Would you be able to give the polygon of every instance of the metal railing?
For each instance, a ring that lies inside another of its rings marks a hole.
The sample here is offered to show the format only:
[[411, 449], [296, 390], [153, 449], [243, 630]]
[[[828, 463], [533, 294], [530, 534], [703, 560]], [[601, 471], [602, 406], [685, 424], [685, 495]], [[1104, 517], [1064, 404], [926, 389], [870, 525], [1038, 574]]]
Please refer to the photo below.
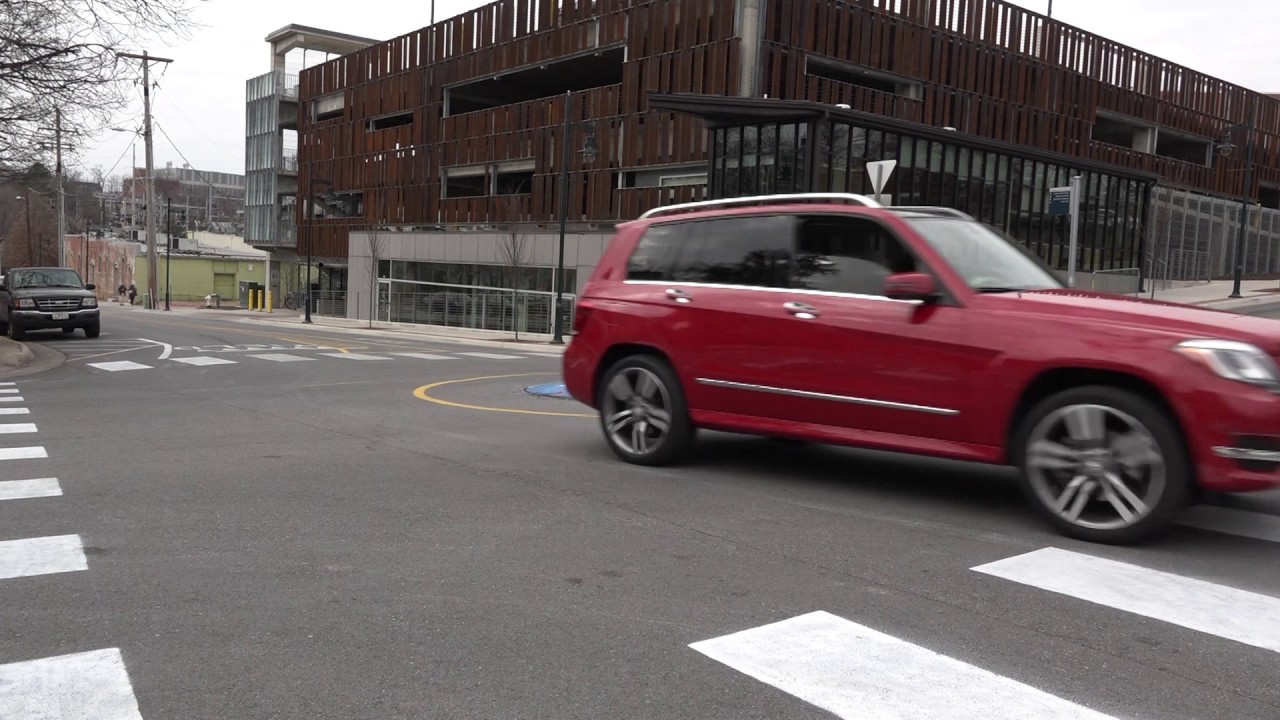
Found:
[[1140, 290], [1141, 268], [1136, 267], [1092, 271], [1090, 277], [1090, 289], [1123, 294], [1138, 294]]
[[347, 291], [326, 291], [322, 290], [312, 292], [312, 315], [335, 317], [347, 317]]

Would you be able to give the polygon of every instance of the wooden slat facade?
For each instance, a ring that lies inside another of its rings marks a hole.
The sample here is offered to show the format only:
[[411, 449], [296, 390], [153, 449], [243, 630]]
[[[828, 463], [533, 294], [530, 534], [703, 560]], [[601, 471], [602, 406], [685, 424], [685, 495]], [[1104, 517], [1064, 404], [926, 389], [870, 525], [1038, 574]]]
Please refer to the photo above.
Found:
[[[312, 177], [332, 180], [335, 191], [364, 193], [363, 216], [313, 223], [316, 255], [343, 258], [349, 229], [380, 222], [423, 225], [484, 222], [497, 201], [491, 197], [441, 198], [443, 167], [527, 159], [534, 162], [533, 185], [517, 204], [526, 220], [550, 223], [558, 219], [559, 152], [565, 108], [564, 95], [444, 117], [446, 87], [538, 65], [597, 49], [626, 48], [621, 82], [574, 93], [573, 119], [596, 122], [601, 156], [588, 168], [576, 153], [571, 168], [570, 221], [630, 219], [652, 205], [699, 198], [702, 188], [619, 188], [619, 174], [646, 167], [707, 161], [707, 134], [697, 118], [647, 111], [648, 92], [737, 95], [744, 40], [737, 36], [736, 0], [501, 0], [302, 72], [300, 78], [299, 182], [303, 189]], [[757, 95], [848, 104], [855, 109], [1156, 173], [1175, 184], [1213, 193], [1239, 195], [1243, 190], [1243, 137], [1236, 136], [1237, 152], [1206, 167], [1092, 140], [1096, 112], [1107, 111], [1210, 140], [1220, 139], [1227, 126], [1245, 121], [1250, 99], [1258, 102], [1258, 184], [1280, 185], [1280, 102], [998, 0], [764, 0]], [[892, 74], [917, 85], [920, 94], [910, 97], [805, 74], [809, 53]], [[311, 100], [340, 92], [346, 103], [341, 117], [311, 121]], [[411, 111], [413, 123], [383, 130], [366, 130], [370, 118]]]

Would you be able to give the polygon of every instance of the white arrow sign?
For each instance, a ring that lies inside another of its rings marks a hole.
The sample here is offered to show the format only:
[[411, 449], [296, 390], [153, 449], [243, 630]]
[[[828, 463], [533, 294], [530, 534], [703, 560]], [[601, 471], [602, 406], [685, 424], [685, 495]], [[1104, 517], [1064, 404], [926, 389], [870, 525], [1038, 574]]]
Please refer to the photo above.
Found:
[[883, 161], [866, 162], [866, 170], [871, 178], [873, 191], [877, 195], [881, 194], [889, 178], [897, 165], [897, 160], [883, 160]]

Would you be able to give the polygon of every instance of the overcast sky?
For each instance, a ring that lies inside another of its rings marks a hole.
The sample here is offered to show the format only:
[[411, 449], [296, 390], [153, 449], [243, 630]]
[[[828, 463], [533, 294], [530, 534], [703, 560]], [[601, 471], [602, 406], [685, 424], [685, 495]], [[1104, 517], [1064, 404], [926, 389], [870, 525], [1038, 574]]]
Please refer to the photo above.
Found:
[[[431, 2], [394, 0], [309, 0], [303, 4], [264, 0], [208, 0], [197, 9], [196, 20], [203, 26], [194, 30], [189, 40], [144, 48], [156, 55], [176, 60], [170, 66], [156, 65], [157, 92], [153, 97], [153, 117], [162, 130], [155, 133], [156, 167], [187, 162], [199, 169], [241, 174], [244, 168], [245, 81], [270, 70], [266, 35], [293, 22], [383, 40], [429, 25]], [[1057, 19], [1209, 74], [1262, 92], [1280, 91], [1280, 46], [1274, 35], [1280, 24], [1280, 3], [1273, 0], [1103, 0], [1054, 0], [1053, 16]], [[93, 142], [78, 164], [86, 169], [99, 165], [117, 175], [129, 172], [131, 134], [107, 133]], [[438, 0], [435, 15], [438, 21], [487, 3], [474, 0]], [[140, 96], [131, 115], [121, 115], [116, 126], [134, 128], [141, 125], [142, 105]], [[1016, 4], [1044, 13], [1049, 0], [1012, 0]], [[145, 165], [141, 139], [136, 148], [139, 167]]]

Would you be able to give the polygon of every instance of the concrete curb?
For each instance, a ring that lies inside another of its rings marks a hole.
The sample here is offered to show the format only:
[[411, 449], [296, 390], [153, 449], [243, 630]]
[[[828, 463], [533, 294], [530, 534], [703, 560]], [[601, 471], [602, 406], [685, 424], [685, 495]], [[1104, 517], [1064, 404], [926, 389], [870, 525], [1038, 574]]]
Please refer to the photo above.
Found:
[[1257, 314], [1280, 310], [1280, 294], [1258, 297], [1247, 297], [1236, 299], [1224, 299], [1198, 303], [1193, 303], [1194, 306], [1243, 314]]
[[30, 345], [16, 342], [0, 336], [0, 377], [10, 378], [37, 374], [63, 365], [66, 361], [66, 356], [55, 350], [39, 344]]
[[27, 344], [11, 340], [7, 338], [0, 338], [0, 365], [12, 368], [22, 368], [34, 360], [35, 355]]

